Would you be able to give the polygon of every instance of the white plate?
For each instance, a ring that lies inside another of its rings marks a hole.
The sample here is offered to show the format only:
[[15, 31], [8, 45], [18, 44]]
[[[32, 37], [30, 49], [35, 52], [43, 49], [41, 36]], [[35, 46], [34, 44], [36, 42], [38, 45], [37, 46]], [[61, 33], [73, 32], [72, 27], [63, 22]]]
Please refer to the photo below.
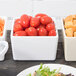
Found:
[[[76, 76], [76, 68], [71, 67], [66, 65], [56, 64], [43, 64], [50, 67], [50, 70], [59, 69], [61, 66], [61, 71], [60, 72], [65, 74], [69, 74], [70, 73], [74, 75], [75, 76]], [[17, 76], [27, 76], [29, 73], [34, 74], [32, 73], [40, 67], [40, 65], [39, 65], [35, 66], [34, 66], [24, 70], [25, 71], [20, 72]]]

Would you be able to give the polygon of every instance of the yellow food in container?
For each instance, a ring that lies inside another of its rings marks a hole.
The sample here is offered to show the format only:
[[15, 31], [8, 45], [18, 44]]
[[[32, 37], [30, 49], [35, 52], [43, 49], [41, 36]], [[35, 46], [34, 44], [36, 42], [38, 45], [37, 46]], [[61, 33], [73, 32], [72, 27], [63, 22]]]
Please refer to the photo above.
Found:
[[65, 30], [65, 32], [68, 38], [69, 37], [73, 37], [73, 29], [71, 28], [69, 28]]

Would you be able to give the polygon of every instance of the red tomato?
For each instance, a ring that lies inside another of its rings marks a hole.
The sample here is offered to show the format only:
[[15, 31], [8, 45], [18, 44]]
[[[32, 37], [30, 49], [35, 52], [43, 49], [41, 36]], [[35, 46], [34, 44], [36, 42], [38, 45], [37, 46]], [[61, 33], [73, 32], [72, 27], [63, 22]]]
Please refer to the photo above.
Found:
[[33, 16], [29, 16], [30, 21], [32, 17]]
[[32, 27], [36, 27], [39, 26], [40, 22], [38, 18], [34, 17], [35, 18], [31, 18], [30, 24]]
[[45, 25], [41, 24], [40, 25], [39, 27], [44, 27], [45, 29]]
[[30, 19], [29, 21], [29, 16], [25, 14], [23, 15], [22, 15], [20, 19], [21, 23], [21, 24], [24, 28], [29, 27]]
[[14, 33], [14, 36], [26, 36], [27, 35], [25, 31], [18, 31]]
[[[25, 30], [26, 34], [28, 31], [28, 28], [26, 28]], [[27, 35], [28, 35], [29, 34], [27, 34]]]
[[44, 16], [48, 16], [45, 14], [40, 13], [36, 15], [35, 16], [35, 17], [39, 18], [39, 19]]
[[39, 31], [40, 28], [45, 28], [45, 25], [39, 24], [41, 25], [37, 27], [37, 31]]
[[55, 29], [55, 25], [51, 23], [47, 24], [46, 27], [47, 31], [51, 31], [51, 30]]
[[27, 35], [30, 36], [37, 36], [37, 30], [33, 27], [29, 27], [27, 30]]
[[47, 30], [44, 28], [40, 28], [39, 31], [39, 36], [47, 36]]
[[52, 30], [50, 31], [48, 36], [56, 36], [56, 31], [54, 30]]
[[53, 20], [50, 22], [54, 24], [54, 21]]
[[20, 24], [16, 23], [14, 25], [14, 32], [20, 31], [23, 30], [22, 26]]
[[20, 24], [21, 23], [20, 19], [17, 19], [16, 18], [15, 23], [19, 23]]
[[52, 19], [52, 18], [47, 16], [43, 16], [43, 18], [42, 16], [40, 20], [42, 24], [47, 25], [49, 23], [51, 23]]

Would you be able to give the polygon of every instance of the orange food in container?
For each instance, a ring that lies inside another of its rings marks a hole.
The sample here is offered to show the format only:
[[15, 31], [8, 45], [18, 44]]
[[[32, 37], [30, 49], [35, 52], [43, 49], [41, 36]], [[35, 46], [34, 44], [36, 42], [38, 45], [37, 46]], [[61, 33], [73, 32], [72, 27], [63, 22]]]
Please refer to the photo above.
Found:
[[6, 38], [6, 29], [7, 17], [3, 16], [0, 16], [0, 41], [4, 41]]
[[4, 19], [0, 18], [0, 36], [4, 35], [3, 34], [5, 21]]
[[68, 61], [76, 61], [76, 15], [69, 15], [71, 16], [66, 16], [68, 17], [64, 18], [62, 32], [63, 32], [63, 36], [64, 48], [65, 60]]

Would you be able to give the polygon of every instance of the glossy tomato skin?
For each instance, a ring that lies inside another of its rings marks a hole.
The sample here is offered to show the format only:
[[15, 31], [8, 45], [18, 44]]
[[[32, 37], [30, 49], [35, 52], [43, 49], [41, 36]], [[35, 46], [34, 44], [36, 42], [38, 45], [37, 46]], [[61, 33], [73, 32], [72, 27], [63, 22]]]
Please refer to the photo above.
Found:
[[18, 31], [14, 33], [14, 36], [26, 36], [27, 35], [25, 31]]
[[30, 22], [29, 17], [29, 16], [25, 14], [23, 15], [22, 15], [20, 19], [21, 23], [21, 24], [24, 28], [29, 27]]
[[29, 16], [29, 20], [31, 20], [32, 16]]
[[39, 19], [44, 16], [48, 16], [46, 14], [40, 13], [34, 16], [38, 18], [39, 18]]
[[16, 23], [22, 24], [21, 23], [20, 19], [16, 19], [15, 22]]
[[36, 29], [37, 29], [38, 32], [40, 28], [45, 28], [45, 25], [40, 24]]
[[30, 25], [31, 27], [35, 27], [39, 26], [40, 22], [40, 20], [38, 18], [34, 17], [32, 19], [31, 17]]
[[55, 29], [55, 25], [52, 23], [50, 23], [46, 25], [46, 27], [47, 31], [51, 31], [51, 30]]
[[56, 36], [56, 31], [55, 30], [51, 30], [51, 32], [50, 30], [48, 36]]
[[39, 31], [38, 35], [39, 33], [39, 36], [47, 36], [47, 30], [44, 28], [40, 28]]
[[27, 32], [28, 34], [28, 28], [26, 28], [25, 31], [27, 35], [28, 36]]
[[14, 32], [20, 31], [23, 30], [22, 26], [20, 24], [16, 23], [14, 25]]
[[37, 30], [33, 27], [29, 27], [27, 30], [27, 35], [30, 36], [37, 36]]
[[42, 18], [41, 16], [40, 22], [45, 25], [48, 25], [46, 24], [51, 23], [52, 19], [51, 17], [47, 16], [43, 16]]

